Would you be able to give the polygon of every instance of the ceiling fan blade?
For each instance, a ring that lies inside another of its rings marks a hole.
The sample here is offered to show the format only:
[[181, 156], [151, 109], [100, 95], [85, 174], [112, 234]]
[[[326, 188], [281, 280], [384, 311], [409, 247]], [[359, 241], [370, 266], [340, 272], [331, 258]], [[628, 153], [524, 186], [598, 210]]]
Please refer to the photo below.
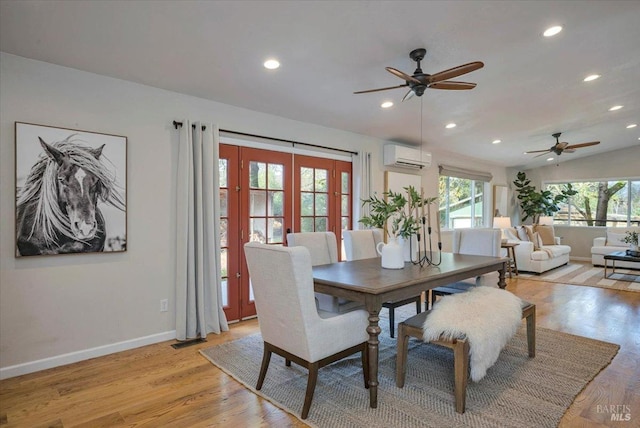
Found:
[[578, 148], [591, 146], [596, 145], [601, 143], [598, 141], [594, 142], [590, 142], [577, 144], [567, 146], [566, 149], [574, 149]]
[[567, 149], [563, 150], [563, 153], [574, 153], [575, 151], [575, 149]]
[[408, 82], [410, 81], [414, 83], [421, 84], [423, 83], [419, 80], [403, 72], [391, 67], [385, 67], [385, 69], [389, 72], [402, 79]]
[[546, 153], [551, 151], [547, 149], [546, 150], [542, 150], [530, 151], [525, 152], [525, 154], [540, 153]]
[[546, 155], [548, 153], [550, 153], [550, 151], [545, 151], [545, 152], [540, 154], [536, 156], [533, 157], [535, 158], [540, 157]]
[[391, 87], [380, 88], [376, 89], [366, 90], [354, 92], [354, 94], [360, 94], [374, 92], [382, 91], [387, 90], [400, 88], [409, 86], [407, 85], [409, 84], [402, 84], [404, 85], [400, 85]]
[[434, 74], [428, 77], [428, 82], [433, 83], [442, 81], [450, 79], [480, 69], [485, 65], [481, 62], [477, 61], [478, 62], [474, 62], [462, 65], [446, 70]]
[[476, 87], [475, 83], [464, 82], [454, 81], [439, 81], [441, 82], [436, 82], [429, 85], [428, 88], [433, 89], [461, 90], [465, 90], [472, 89]]
[[406, 101], [412, 98], [415, 94], [416, 93], [412, 90], [409, 90], [405, 95], [402, 100], [402, 102]]
[[563, 150], [567, 148], [569, 143], [565, 142], [560, 142], [555, 145], [555, 147], [556, 149]]

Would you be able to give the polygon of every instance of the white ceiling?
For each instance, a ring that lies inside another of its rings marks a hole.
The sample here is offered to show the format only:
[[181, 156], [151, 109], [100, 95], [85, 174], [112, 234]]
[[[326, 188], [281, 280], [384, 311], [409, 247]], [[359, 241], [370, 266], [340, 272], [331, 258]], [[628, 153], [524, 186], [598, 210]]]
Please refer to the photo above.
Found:
[[[552, 132], [563, 132], [561, 140], [573, 144], [597, 140], [602, 144], [560, 156], [556, 162], [639, 145], [640, 127], [626, 129], [627, 124], [640, 122], [640, 1], [352, 1], [235, 1], [0, 1], [0, 51], [135, 82], [310, 123], [410, 144], [420, 144], [420, 114], [422, 108], [424, 150], [435, 147], [503, 165], [528, 168], [546, 164], [547, 155], [536, 159], [522, 152], [552, 147]], [[354, 96], [353, 91], [398, 85], [404, 82], [383, 69], [388, 65], [412, 75], [415, 68], [407, 53], [422, 46], [428, 50], [421, 68], [429, 74], [473, 61], [484, 61], [484, 68], [456, 79], [478, 83], [471, 91], [426, 90], [425, 95], [402, 103], [404, 88]], [[266, 71], [261, 64], [269, 56], [277, 57], [283, 65], [276, 71]], [[556, 23], [564, 26], [564, 31], [552, 38], [543, 38], [540, 33]], [[603, 77], [587, 84], [581, 79], [595, 72]], [[387, 99], [396, 103], [391, 109], [383, 110], [379, 105]], [[625, 107], [610, 113], [608, 108], [619, 103]], [[443, 126], [452, 121], [459, 125], [450, 131]], [[492, 146], [496, 138], [504, 142]]]

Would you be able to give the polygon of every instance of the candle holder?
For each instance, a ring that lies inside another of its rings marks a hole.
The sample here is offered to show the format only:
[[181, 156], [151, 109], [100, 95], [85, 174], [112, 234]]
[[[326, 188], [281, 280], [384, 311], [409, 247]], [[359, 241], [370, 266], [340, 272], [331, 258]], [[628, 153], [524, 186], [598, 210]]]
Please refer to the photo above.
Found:
[[[437, 254], [438, 259], [436, 263], [435, 259], [431, 236], [432, 232], [430, 210], [431, 203], [422, 198], [422, 215], [417, 218], [420, 228], [416, 234], [417, 240], [417, 256], [414, 261], [414, 254], [412, 246], [412, 240], [409, 240], [409, 245], [412, 264], [422, 266], [440, 266], [442, 259], [441, 255], [442, 249], [441, 235], [440, 232], [439, 222], [438, 220], [437, 235]], [[427, 216], [424, 215], [424, 205], [427, 204]], [[427, 241], [428, 243], [428, 252], [427, 249]]]

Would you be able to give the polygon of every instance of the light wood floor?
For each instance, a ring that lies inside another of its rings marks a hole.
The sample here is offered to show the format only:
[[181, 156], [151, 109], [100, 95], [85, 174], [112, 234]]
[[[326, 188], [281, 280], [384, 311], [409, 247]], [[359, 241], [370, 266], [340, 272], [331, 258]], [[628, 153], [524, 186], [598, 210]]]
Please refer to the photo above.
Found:
[[[198, 349], [233, 340], [258, 331], [257, 320], [251, 320], [232, 325], [230, 332], [219, 335], [210, 335], [206, 343], [176, 350], [166, 342], [6, 380], [0, 382], [0, 426], [5, 427], [65, 427], [162, 426], [181, 427], [204, 426], [253, 427], [291, 427], [306, 426], [295, 418], [252, 393], [208, 362], [198, 353]], [[507, 289], [537, 305], [537, 322], [539, 326], [619, 344], [621, 349], [611, 364], [596, 377], [577, 398], [561, 422], [560, 427], [640, 427], [640, 293], [548, 283], [514, 278], [509, 280]], [[621, 412], [631, 411], [630, 422], [612, 422], [610, 414], [604, 411], [618, 405]]]

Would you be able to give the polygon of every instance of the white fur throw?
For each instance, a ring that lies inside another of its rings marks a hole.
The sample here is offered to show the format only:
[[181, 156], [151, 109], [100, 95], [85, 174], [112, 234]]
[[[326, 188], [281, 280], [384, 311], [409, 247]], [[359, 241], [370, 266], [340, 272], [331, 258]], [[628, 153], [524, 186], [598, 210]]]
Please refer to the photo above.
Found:
[[425, 342], [436, 340], [442, 337], [449, 339], [466, 337], [470, 346], [470, 358], [471, 380], [478, 381], [484, 377], [488, 368], [496, 362], [502, 349], [515, 334], [520, 324], [522, 316], [521, 299], [506, 290], [487, 287], [474, 287], [468, 292], [444, 296], [434, 306], [431, 313], [427, 318], [423, 326], [424, 333], [423, 337]]

